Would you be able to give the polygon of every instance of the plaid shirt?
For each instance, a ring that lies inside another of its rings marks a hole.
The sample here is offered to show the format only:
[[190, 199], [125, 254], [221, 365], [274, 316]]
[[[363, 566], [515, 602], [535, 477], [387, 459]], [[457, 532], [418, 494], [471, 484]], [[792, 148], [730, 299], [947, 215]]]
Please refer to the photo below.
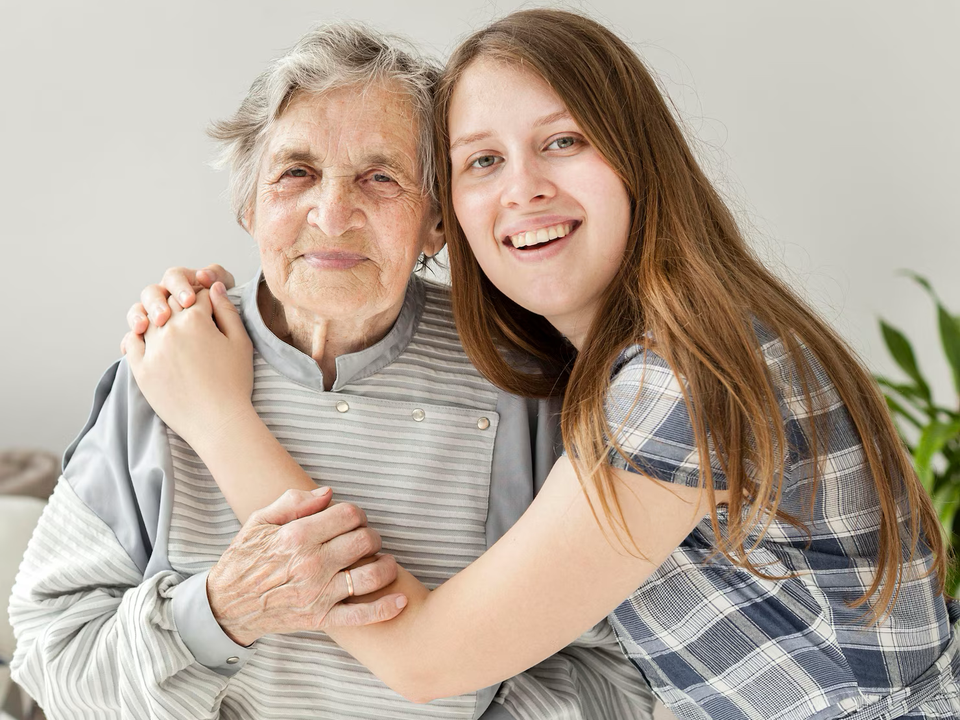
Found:
[[[767, 580], [735, 566], [722, 556], [706, 559], [716, 546], [709, 517], [703, 520], [659, 568], [609, 617], [623, 648], [663, 702], [681, 719], [702, 718], [776, 720], [807, 718], [960, 718], [960, 641], [950, 627], [960, 608], [937, 594], [933, 577], [922, 578], [930, 556], [920, 557], [907, 572], [892, 614], [878, 626], [868, 627], [861, 617], [865, 608], [852, 609], [845, 603], [862, 595], [873, 579], [878, 545], [879, 506], [859, 436], [832, 383], [811, 353], [804, 349], [813, 374], [811, 388], [817, 409], [816, 425], [827, 433], [826, 463], [810, 517], [811, 458], [802, 423], [808, 416], [799, 383], [781, 340], [761, 327], [755, 327], [779, 400], [788, 446], [781, 509], [805, 519], [812, 538], [785, 522], [774, 521], [750, 558], [769, 575], [792, 576], [782, 580]], [[657, 353], [635, 346], [623, 351], [615, 366], [607, 404], [608, 421], [625, 453], [648, 475], [659, 480], [691, 486], [699, 485], [699, 463], [690, 420], [677, 376]], [[711, 461], [716, 489], [725, 489], [727, 480], [714, 457]], [[633, 470], [623, 456], [611, 450], [610, 464], [620, 469]], [[720, 526], [726, 523], [725, 506], [718, 509]]]

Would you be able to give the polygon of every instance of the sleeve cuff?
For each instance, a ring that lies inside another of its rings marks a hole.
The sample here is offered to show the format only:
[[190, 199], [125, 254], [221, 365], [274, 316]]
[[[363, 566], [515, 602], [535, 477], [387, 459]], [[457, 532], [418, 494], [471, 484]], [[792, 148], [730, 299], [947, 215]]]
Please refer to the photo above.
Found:
[[224, 676], [232, 676], [237, 673], [255, 652], [253, 646], [245, 647], [237, 644], [228, 637], [213, 615], [206, 592], [206, 582], [208, 573], [205, 571], [188, 578], [177, 586], [172, 598], [174, 619], [181, 638], [198, 663]]

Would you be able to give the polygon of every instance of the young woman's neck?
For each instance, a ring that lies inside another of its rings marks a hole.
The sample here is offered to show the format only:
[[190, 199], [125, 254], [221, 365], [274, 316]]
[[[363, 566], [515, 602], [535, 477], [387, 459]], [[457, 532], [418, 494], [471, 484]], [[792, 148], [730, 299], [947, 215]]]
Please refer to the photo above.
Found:
[[596, 313], [592, 309], [588, 311], [584, 310], [562, 316], [545, 316], [549, 323], [562, 334], [579, 352], [585, 342]]

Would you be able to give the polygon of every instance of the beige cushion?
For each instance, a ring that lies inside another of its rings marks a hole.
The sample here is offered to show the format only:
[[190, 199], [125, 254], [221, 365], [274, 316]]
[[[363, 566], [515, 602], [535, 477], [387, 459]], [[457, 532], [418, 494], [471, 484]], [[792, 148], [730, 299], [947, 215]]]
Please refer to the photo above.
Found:
[[0, 495], [0, 656], [8, 660], [12, 655], [14, 647], [14, 637], [9, 623], [8, 606], [13, 584], [25, 549], [45, 505], [43, 501], [32, 497]]

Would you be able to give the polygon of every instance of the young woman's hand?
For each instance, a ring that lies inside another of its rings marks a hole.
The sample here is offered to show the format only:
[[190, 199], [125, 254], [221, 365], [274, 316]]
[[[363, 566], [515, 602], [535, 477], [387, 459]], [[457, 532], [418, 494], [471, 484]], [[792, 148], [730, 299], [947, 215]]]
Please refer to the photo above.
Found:
[[184, 309], [173, 296], [167, 300], [172, 316], [162, 327], [150, 326], [144, 338], [132, 331], [125, 336], [124, 344], [133, 374], [144, 396], [161, 419], [197, 450], [224, 434], [233, 423], [248, 421], [255, 414], [251, 401], [253, 382], [252, 345], [238, 312], [227, 296], [224, 285], [218, 282], [208, 291], [200, 290], [192, 307]]
[[[182, 308], [190, 308], [196, 300], [196, 293], [202, 289], [210, 289], [215, 282], [222, 282], [227, 289], [234, 287], [235, 283], [234, 276], [218, 264], [213, 264], [199, 270], [181, 267], [168, 268], [159, 283], [145, 287], [141, 293], [139, 302], [133, 304], [127, 313], [127, 322], [131, 331], [142, 336], [147, 330], [151, 322], [160, 328], [172, 315], [167, 301], [169, 297], [174, 297]], [[121, 352], [125, 352], [124, 344], [121, 344]]]

